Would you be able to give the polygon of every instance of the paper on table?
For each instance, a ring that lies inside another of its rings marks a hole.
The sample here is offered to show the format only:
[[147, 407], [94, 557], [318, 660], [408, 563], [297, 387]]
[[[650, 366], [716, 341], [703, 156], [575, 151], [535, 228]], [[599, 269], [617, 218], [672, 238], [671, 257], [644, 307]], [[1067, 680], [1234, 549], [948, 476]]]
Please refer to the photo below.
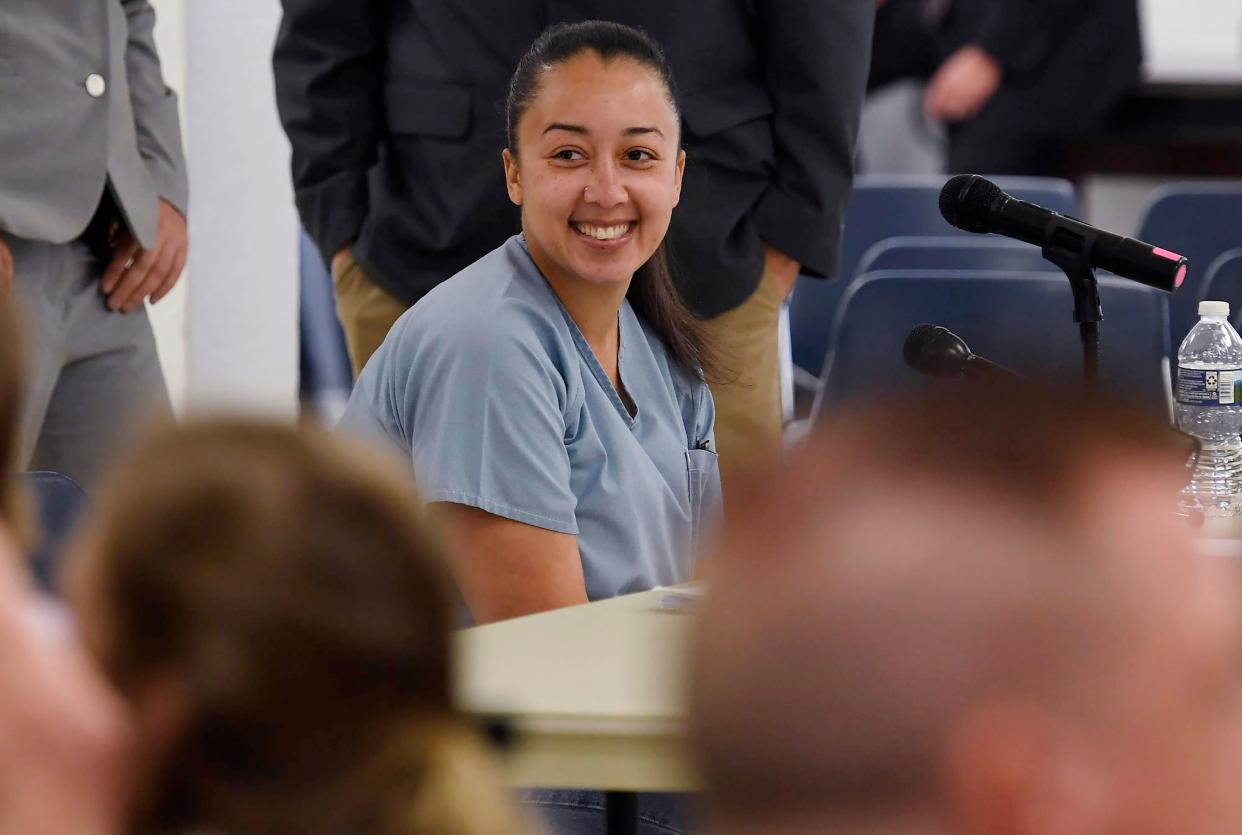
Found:
[[706, 585], [702, 583], [695, 583], [682, 586], [662, 588], [659, 600], [660, 608], [664, 610], [679, 610], [692, 611], [697, 609], [706, 592]]

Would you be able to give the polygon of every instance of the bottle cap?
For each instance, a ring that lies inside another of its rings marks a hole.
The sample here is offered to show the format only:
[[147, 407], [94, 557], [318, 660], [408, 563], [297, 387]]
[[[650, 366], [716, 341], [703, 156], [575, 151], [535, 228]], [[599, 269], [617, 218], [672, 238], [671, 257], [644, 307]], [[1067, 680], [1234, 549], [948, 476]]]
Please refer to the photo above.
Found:
[[1228, 317], [1230, 312], [1229, 302], [1204, 300], [1199, 302], [1198, 309], [1199, 316], [1221, 316]]

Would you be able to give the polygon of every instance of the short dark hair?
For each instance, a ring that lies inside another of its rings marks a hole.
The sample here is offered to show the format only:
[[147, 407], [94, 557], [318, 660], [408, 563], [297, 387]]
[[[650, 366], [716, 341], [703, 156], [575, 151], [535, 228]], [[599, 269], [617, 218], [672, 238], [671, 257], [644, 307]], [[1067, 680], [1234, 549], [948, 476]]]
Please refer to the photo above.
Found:
[[[1081, 628], [1113, 610], [1104, 604], [1118, 577], [1089, 547], [1100, 475], [1150, 473], [1166, 490], [1170, 525], [1191, 444], [1163, 424], [1077, 389], [1046, 389], [1033, 383], [1018, 387], [948, 385], [925, 394], [857, 403], [829, 417], [787, 462], [742, 484], [712, 560], [712, 586], [693, 659], [691, 735], [712, 803], [723, 817], [788, 812], [803, 803], [841, 814], [870, 814], [921, 800], [936, 787], [937, 724], [966, 700], [1009, 689], [1057, 699], [1061, 686], [1079, 693], [1084, 669], [1099, 674], [1101, 657], [1116, 631]], [[860, 564], [874, 568], [882, 594], [863, 603], [894, 631], [851, 631], [855, 613], [818, 593], [836, 588], [849, 595]], [[994, 630], [975, 649], [953, 644], [953, 660], [933, 669], [915, 633], [933, 642], [982, 625]], [[978, 618], [951, 616], [967, 586], [980, 583]], [[783, 747], [792, 738], [817, 747], [822, 760], [815, 768]], [[923, 504], [950, 513], [939, 531], [914, 510]], [[914, 610], [886, 608], [887, 602], [920, 598]], [[824, 708], [823, 713], [790, 710], [791, 700]], [[920, 682], [945, 681], [940, 693], [917, 690]], [[784, 688], [774, 677], [786, 673], [804, 689]], [[881, 701], [911, 707], [906, 717]], [[961, 581], [984, 566], [982, 577]], [[908, 693], [891, 685], [908, 681]]]
[[970, 488], [981, 488], [1043, 511], [1064, 512], [1067, 494], [1059, 489], [1086, 477], [1101, 455], [1164, 459], [1165, 463], [1183, 465], [1195, 449], [1193, 440], [1166, 425], [1117, 402], [1078, 388], [1017, 381], [992, 385], [948, 383], [899, 404], [887, 398], [869, 401], [825, 420], [812, 440], [807, 454], [828, 457], [843, 464], [855, 461], [855, 452], [875, 457], [876, 472], [888, 468]]
[[[618, 59], [633, 61], [655, 73], [665, 87], [670, 103], [680, 122], [680, 111], [673, 72], [660, 45], [644, 30], [609, 21], [592, 20], [582, 22], [556, 24], [545, 30], [533, 43], [520, 60], [510, 82], [505, 108], [508, 149], [517, 156], [518, 122], [538, 92], [541, 78], [549, 70], [587, 52], [594, 52], [605, 62]], [[675, 286], [666, 240], [636, 273], [627, 294], [633, 308], [657, 333], [677, 364], [697, 379], [718, 379], [720, 375], [716, 353], [701, 323], [687, 308]]]

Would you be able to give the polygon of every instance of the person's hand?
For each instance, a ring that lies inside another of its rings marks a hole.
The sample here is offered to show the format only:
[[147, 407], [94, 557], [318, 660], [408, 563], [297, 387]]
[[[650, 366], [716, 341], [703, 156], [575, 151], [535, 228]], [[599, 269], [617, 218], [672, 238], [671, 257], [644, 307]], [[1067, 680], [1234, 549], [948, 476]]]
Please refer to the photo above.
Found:
[[11, 290], [14, 284], [15, 278], [15, 263], [11, 252], [4, 240], [0, 237], [0, 292], [6, 292]]
[[997, 91], [1001, 83], [1003, 71], [1001, 65], [991, 56], [979, 47], [968, 45], [956, 51], [940, 66], [929, 82], [924, 98], [924, 110], [929, 116], [944, 122], [959, 122], [970, 118], [980, 111]]
[[101, 279], [101, 288], [110, 310], [128, 313], [140, 306], [148, 296], [153, 304], [161, 300], [175, 285], [185, 266], [188, 249], [188, 238], [185, 218], [168, 202], [160, 200], [156, 246], [149, 250], [142, 249], [132, 235], [127, 233], [120, 238], [114, 248], [113, 256]]
[[782, 299], [788, 296], [793, 287], [801, 268], [800, 263], [770, 245], [765, 244], [765, 273], [771, 276], [781, 294]]
[[4, 801], [0, 806], [0, 832], [57, 835], [111, 835], [118, 832], [126, 801], [127, 760], [130, 725], [119, 698], [109, 689], [73, 637], [71, 625], [56, 619], [29, 591], [20, 570], [24, 563], [10, 537], [0, 528], [0, 666], [5, 672], [0, 678], [0, 786], [4, 786]]
[[343, 264], [347, 258], [352, 254], [352, 244], [347, 244], [335, 253], [330, 264], [330, 273], [334, 276], [339, 275]]

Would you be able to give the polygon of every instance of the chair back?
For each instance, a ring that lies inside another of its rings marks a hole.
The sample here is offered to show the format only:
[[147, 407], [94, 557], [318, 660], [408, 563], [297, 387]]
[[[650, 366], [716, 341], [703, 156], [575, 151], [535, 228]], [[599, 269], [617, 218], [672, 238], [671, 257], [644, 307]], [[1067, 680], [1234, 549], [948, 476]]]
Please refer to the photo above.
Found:
[[[847, 292], [835, 324], [833, 349], [826, 364], [815, 412], [817, 416], [853, 399], [870, 396], [894, 396], [894, 407], [899, 407], [901, 394], [931, 386], [967, 384], [930, 378], [908, 367], [903, 360], [903, 344], [912, 327], [924, 323], [944, 326], [962, 337], [974, 353], [1038, 380], [1076, 384], [1082, 380], [1082, 353], [1078, 326], [1072, 321], [1072, 294], [1064, 275], [1052, 272], [916, 271], [878, 271], [861, 276]], [[1100, 325], [1100, 361], [1099, 388], [1163, 419], [1171, 419], [1166, 302], [1163, 293], [1122, 279], [1106, 278], [1099, 281], [1104, 320]]]
[[1204, 284], [1210, 268], [1222, 253], [1242, 246], [1242, 180], [1212, 183], [1181, 183], [1169, 184], [1154, 191], [1144, 211], [1138, 235], [1139, 240], [1182, 254], [1189, 259], [1189, 268], [1183, 285], [1170, 301], [1170, 327], [1174, 344], [1178, 344], [1197, 320], [1197, 302], [1204, 297]]
[[69, 476], [49, 471], [32, 471], [22, 474], [23, 480], [34, 500], [37, 525], [37, 539], [32, 560], [32, 568], [37, 584], [50, 594], [56, 592], [64, 549], [76, 524], [84, 515], [89, 505], [89, 498], [81, 486]]
[[[299, 240], [299, 271], [300, 397], [321, 411], [335, 411], [334, 404], [343, 405], [352, 387], [353, 375], [342, 327], [338, 318], [332, 276], [308, 234], [302, 230]], [[320, 414], [328, 426], [335, 423], [336, 414]]]
[[1236, 330], [1242, 323], [1242, 248], [1237, 248], [1223, 253], [1215, 259], [1207, 271], [1200, 289], [1199, 300], [1214, 300], [1225, 301], [1230, 304], [1230, 318]]
[[884, 239], [870, 248], [860, 261], [858, 275], [879, 271], [898, 270], [947, 270], [1040, 272], [1052, 270], [1049, 263], [1042, 258], [1040, 249], [1015, 240], [997, 236], [951, 237], [922, 236], [904, 236]]
[[[946, 179], [940, 175], [861, 175], [856, 178], [845, 220], [840, 260], [837, 278], [830, 280], [799, 277], [791, 302], [791, 338], [794, 364], [813, 375], [819, 376], [831, 339], [831, 330], [839, 302], [867, 251], [884, 239], [899, 236], [980, 237], [957, 229], [945, 222], [939, 211], [939, 196]], [[998, 186], [1016, 197], [1047, 207], [1063, 214], [1076, 215], [1078, 208], [1073, 185], [1066, 180], [1032, 177], [1002, 177], [994, 179]]]

